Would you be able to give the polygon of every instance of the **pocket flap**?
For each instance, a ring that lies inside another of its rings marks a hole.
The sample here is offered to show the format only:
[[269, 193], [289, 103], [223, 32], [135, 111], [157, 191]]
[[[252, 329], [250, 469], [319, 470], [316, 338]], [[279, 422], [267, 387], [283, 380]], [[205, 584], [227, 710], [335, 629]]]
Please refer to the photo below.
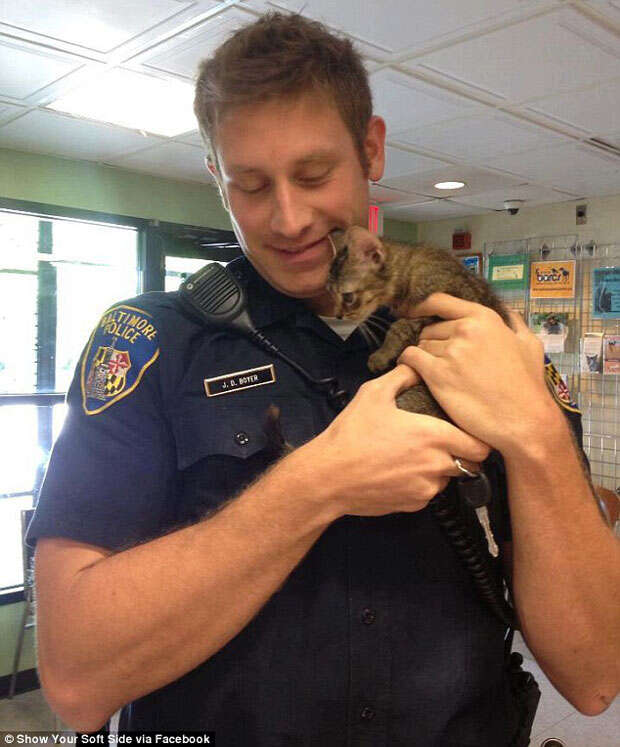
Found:
[[285, 402], [264, 398], [254, 398], [245, 401], [242, 406], [238, 403], [234, 406], [226, 402], [209, 402], [199, 407], [173, 415], [172, 427], [177, 447], [177, 464], [179, 470], [183, 470], [204, 457], [217, 454], [246, 459], [265, 448], [268, 444], [264, 426], [269, 405], [275, 404], [280, 408], [282, 431], [286, 441], [296, 447], [315, 436], [311, 411], [308, 403], [296, 401]]

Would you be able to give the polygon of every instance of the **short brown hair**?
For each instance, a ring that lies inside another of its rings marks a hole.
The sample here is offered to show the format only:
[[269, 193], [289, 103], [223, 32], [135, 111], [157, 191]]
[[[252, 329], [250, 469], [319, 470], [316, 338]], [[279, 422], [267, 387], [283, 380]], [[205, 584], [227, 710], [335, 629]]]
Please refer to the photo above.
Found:
[[369, 164], [363, 147], [372, 110], [372, 99], [367, 75], [360, 56], [349, 39], [336, 36], [318, 22], [307, 19], [300, 15], [271, 12], [262, 16], [255, 22], [238, 30], [216, 50], [215, 54], [200, 63], [196, 85], [194, 109], [210, 158], [216, 164], [214, 141], [218, 118], [224, 111], [237, 105], [257, 103], [280, 97], [292, 97], [311, 90], [323, 92], [332, 99], [352, 137], [365, 174]]

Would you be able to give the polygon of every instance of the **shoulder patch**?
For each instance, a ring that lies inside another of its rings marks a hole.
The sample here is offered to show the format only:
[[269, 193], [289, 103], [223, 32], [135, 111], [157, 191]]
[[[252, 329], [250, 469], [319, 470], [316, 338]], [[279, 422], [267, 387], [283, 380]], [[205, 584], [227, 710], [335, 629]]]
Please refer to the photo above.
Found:
[[91, 336], [81, 362], [81, 385], [83, 410], [88, 415], [98, 414], [131, 393], [139, 384], [145, 371], [159, 356], [158, 331], [154, 325], [150, 314], [138, 308], [125, 305], [118, 305], [112, 307], [105, 312]]
[[545, 379], [548, 387], [557, 403], [564, 409], [570, 412], [581, 413], [576, 403], [572, 400], [570, 392], [561, 375], [550, 360], [545, 355]]

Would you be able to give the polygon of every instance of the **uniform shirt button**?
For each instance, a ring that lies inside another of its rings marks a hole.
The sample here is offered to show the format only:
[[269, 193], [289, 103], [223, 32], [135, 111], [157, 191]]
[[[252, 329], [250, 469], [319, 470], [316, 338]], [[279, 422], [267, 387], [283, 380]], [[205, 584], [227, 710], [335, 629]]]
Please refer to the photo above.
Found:
[[365, 608], [362, 613], [361, 617], [362, 621], [365, 625], [370, 625], [374, 623], [376, 619], [376, 612], [369, 608]]
[[368, 706], [365, 706], [362, 710], [359, 717], [363, 720], [368, 721], [372, 720], [376, 714], [375, 710]]
[[234, 439], [237, 444], [241, 446], [245, 446], [249, 443], [250, 439], [247, 433], [243, 431], [241, 431], [235, 434]]

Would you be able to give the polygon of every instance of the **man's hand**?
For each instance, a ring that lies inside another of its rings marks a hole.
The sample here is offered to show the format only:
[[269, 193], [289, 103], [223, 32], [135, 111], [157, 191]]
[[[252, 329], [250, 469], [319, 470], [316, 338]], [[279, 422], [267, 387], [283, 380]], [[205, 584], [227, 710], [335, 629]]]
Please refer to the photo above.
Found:
[[528, 328], [519, 314], [510, 311], [512, 329], [506, 326], [498, 314], [489, 308], [442, 293], [435, 293], [409, 312], [409, 317], [438, 316], [446, 320], [425, 327], [421, 333], [419, 345], [405, 349], [399, 360], [419, 373], [438, 402], [459, 427], [501, 451], [534, 433], [539, 436], [551, 419], [561, 420], [561, 415], [548, 390], [544, 378], [544, 350], [539, 340]]
[[406, 412], [397, 408], [395, 398], [402, 391], [419, 382], [419, 378], [407, 365], [400, 365], [386, 374], [363, 384], [354, 398], [323, 433], [291, 454], [285, 461], [292, 472], [303, 472], [311, 463], [313, 483], [334, 512], [333, 518], [346, 514], [372, 516], [401, 511], [416, 511], [424, 508], [431, 499], [446, 486], [450, 478], [460, 474], [453, 457], [459, 457], [465, 466], [473, 469], [490, 454], [488, 446], [449, 423], [434, 417]]

